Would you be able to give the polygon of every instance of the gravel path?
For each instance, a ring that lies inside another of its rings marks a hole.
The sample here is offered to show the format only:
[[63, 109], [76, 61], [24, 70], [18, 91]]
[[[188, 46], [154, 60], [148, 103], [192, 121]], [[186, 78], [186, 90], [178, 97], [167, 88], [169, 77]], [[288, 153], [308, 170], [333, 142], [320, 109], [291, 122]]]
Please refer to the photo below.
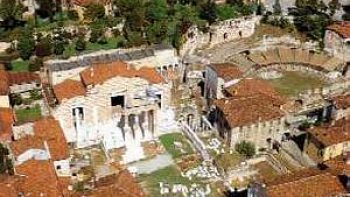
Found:
[[142, 174], [149, 174], [153, 172], [166, 167], [174, 164], [174, 162], [170, 154], [166, 153], [164, 153], [162, 154], [157, 156], [149, 160], [141, 161], [130, 164], [128, 167], [136, 168], [137, 169], [137, 173]]

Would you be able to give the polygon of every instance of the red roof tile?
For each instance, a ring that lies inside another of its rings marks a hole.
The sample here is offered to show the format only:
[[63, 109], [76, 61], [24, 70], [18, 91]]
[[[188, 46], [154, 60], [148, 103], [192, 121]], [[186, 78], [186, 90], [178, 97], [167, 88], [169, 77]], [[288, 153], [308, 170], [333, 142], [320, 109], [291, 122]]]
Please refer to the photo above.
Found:
[[0, 95], [8, 95], [9, 91], [8, 73], [6, 71], [2, 70], [0, 70]]
[[51, 158], [55, 161], [66, 159], [69, 157], [69, 152], [67, 143], [62, 130], [59, 124], [59, 122], [51, 117], [47, 117], [49, 118], [44, 118], [38, 121], [34, 122], [34, 130], [35, 136], [48, 143], [48, 146]]
[[327, 27], [328, 30], [331, 30], [335, 32], [341, 36], [343, 38], [350, 38], [350, 21], [344, 21], [340, 22], [337, 22]]
[[334, 122], [334, 124], [327, 124], [309, 129], [309, 133], [321, 143], [326, 146], [328, 146], [348, 141], [350, 141], [350, 119], [342, 119]]
[[151, 68], [142, 68], [138, 70], [132, 68], [128, 68], [128, 65], [124, 62], [118, 61], [110, 64], [98, 65], [94, 65], [89, 68], [86, 69], [80, 73], [83, 82], [86, 86], [100, 84], [107, 80], [117, 76], [129, 78], [139, 77], [145, 79], [151, 83], [153, 84], [162, 83], [163, 81], [162, 77], [157, 73], [155, 69]]
[[15, 182], [16, 180], [15, 176], [0, 176], [0, 197], [18, 197], [17, 190]]
[[10, 147], [15, 156], [18, 156], [30, 149], [39, 149], [46, 150], [44, 142], [47, 142], [48, 147], [50, 154], [52, 160], [57, 161], [69, 158], [69, 152], [67, 143], [62, 130], [58, 122], [50, 117], [48, 118], [44, 118], [35, 122], [34, 123], [34, 135], [29, 135], [22, 138], [11, 143]]
[[31, 149], [40, 149], [45, 150], [45, 148], [42, 140], [34, 136], [30, 135], [26, 136], [21, 138], [21, 139], [14, 141], [10, 143], [10, 148], [12, 152], [16, 157], [22, 154], [28, 150]]
[[226, 81], [229, 81], [235, 79], [241, 78], [243, 75], [243, 74], [238, 67], [232, 64], [226, 63], [222, 63], [224, 64], [212, 64], [208, 66], [213, 69], [217, 74], [218, 77], [222, 78]]
[[270, 197], [329, 197], [345, 193], [345, 190], [342, 185], [338, 178], [327, 171], [322, 171], [315, 169], [305, 169], [292, 174], [283, 175], [274, 179], [270, 182], [266, 183], [267, 187], [266, 188], [267, 196]]
[[9, 84], [11, 85], [18, 84], [26, 84], [34, 82], [36, 83], [40, 83], [41, 81], [39, 75], [35, 73], [29, 72], [9, 72], [8, 75]]
[[271, 121], [283, 117], [284, 115], [280, 108], [280, 102], [274, 100], [274, 99], [263, 94], [256, 94], [253, 96], [242, 97], [236, 98], [221, 99], [215, 101], [216, 106], [222, 111], [226, 120], [231, 128], [246, 126], [260, 122]]
[[260, 93], [272, 98], [276, 100], [274, 101], [279, 101], [281, 105], [285, 103], [285, 99], [269, 84], [265, 81], [257, 79], [251, 78], [247, 78], [239, 81], [238, 83], [226, 88], [226, 91], [233, 97], [245, 97], [254, 95]]
[[350, 94], [346, 94], [348, 95], [341, 95], [336, 97], [332, 99], [336, 108], [339, 109], [345, 109], [350, 108]]
[[10, 140], [12, 135], [12, 126], [14, 122], [13, 112], [12, 109], [8, 108], [0, 108], [0, 140]]
[[36, 83], [40, 83], [40, 78], [38, 74], [29, 72], [9, 72], [2, 70], [0, 70], [0, 95], [7, 95], [9, 92], [9, 86], [17, 84], [25, 84], [34, 82]]
[[16, 174], [21, 176], [21, 178], [18, 182], [18, 192], [21, 192], [25, 196], [36, 196], [55, 197], [62, 196], [61, 190], [60, 192], [57, 178], [52, 163], [48, 161], [29, 160], [15, 167]]
[[73, 80], [67, 79], [69, 80], [66, 80], [61, 83], [54, 86], [53, 89], [55, 96], [59, 103], [62, 103], [63, 100], [73, 98], [77, 96], [84, 96], [86, 92], [85, 88], [81, 82], [79, 81]]

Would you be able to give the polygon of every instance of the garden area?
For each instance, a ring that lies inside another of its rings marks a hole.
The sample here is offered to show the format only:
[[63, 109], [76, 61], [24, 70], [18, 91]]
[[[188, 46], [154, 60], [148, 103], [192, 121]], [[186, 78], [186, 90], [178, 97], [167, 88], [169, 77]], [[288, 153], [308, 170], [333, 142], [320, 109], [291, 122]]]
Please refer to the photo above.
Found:
[[35, 121], [41, 118], [42, 117], [41, 110], [40, 106], [38, 105], [33, 106], [35, 107], [31, 107], [19, 108], [15, 110], [16, 119], [16, 123], [20, 125], [21, 124], [22, 124]]
[[299, 72], [285, 71], [286, 72], [282, 72], [282, 77], [275, 79], [267, 80], [277, 91], [283, 95], [290, 97], [296, 96], [304, 91], [306, 91], [310, 89], [320, 88], [327, 84], [327, 83], [320, 78], [314, 75], [311, 75]]
[[173, 159], [178, 159], [182, 157], [183, 156], [193, 154], [194, 152], [187, 138], [181, 133], [169, 133], [171, 134], [166, 134], [159, 137], [160, 140], [167, 152], [172, 155]]

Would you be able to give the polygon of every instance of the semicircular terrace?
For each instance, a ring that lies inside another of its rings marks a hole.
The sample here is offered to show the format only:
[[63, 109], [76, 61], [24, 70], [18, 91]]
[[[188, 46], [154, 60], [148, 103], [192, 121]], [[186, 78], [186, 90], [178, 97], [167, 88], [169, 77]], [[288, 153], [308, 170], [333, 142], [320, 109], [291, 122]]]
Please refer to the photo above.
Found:
[[278, 47], [278, 48], [269, 49], [265, 51], [251, 51], [244, 55], [240, 54], [240, 55], [231, 56], [231, 61], [241, 65], [241, 67], [245, 67], [246, 75], [250, 75], [255, 74], [261, 71], [265, 71], [268, 69], [278, 69], [290, 71], [295, 71], [308, 72], [316, 74], [320, 76], [326, 77], [327, 73], [335, 71], [342, 73], [344, 68], [344, 64], [342, 60], [338, 58], [324, 54], [317, 53], [312, 51], [300, 49]]

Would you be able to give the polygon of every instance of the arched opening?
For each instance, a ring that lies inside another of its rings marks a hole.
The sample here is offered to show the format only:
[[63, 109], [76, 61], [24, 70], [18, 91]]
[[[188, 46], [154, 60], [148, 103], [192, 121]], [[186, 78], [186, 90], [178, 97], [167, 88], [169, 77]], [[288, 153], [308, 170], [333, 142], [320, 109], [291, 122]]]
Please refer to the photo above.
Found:
[[228, 39], [228, 33], [224, 33], [224, 40]]
[[202, 80], [196, 85], [200, 88], [201, 94], [202, 98], [204, 96], [204, 92], [205, 84], [203, 80]]
[[239, 31], [239, 37], [242, 38], [242, 31]]

